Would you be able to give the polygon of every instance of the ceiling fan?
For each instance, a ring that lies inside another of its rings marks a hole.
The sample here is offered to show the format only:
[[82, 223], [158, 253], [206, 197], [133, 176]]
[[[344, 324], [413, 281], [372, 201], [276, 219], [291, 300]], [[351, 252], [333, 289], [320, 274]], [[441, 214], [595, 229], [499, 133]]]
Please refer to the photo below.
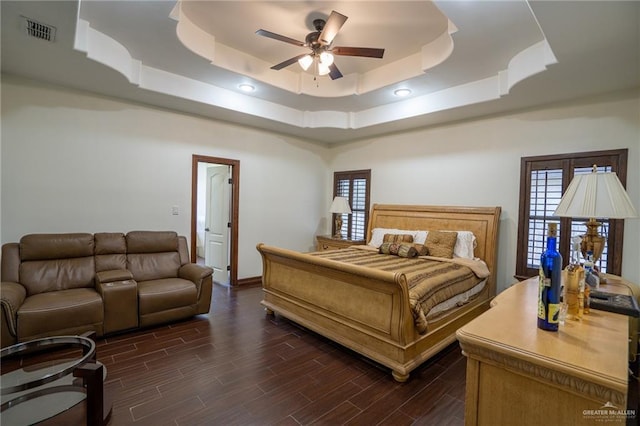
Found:
[[384, 49], [378, 48], [350, 47], [332, 47], [333, 40], [348, 18], [333, 10], [328, 19], [314, 19], [313, 24], [316, 31], [307, 34], [304, 42], [262, 29], [258, 30], [256, 34], [302, 47], [307, 47], [311, 49], [311, 53], [305, 53], [291, 58], [271, 67], [271, 69], [280, 70], [296, 62], [306, 71], [313, 64], [314, 76], [328, 74], [333, 81], [343, 76], [333, 61], [333, 55], [382, 58], [384, 53]]

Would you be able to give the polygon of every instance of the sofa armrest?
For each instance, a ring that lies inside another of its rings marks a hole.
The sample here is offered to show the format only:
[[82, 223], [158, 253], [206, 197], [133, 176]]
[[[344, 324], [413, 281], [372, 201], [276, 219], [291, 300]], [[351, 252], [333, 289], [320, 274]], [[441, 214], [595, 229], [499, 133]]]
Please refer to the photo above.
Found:
[[123, 281], [133, 280], [133, 274], [128, 270], [122, 269], [118, 270], [113, 270], [101, 271], [96, 273], [96, 285], [98, 286], [103, 283]]
[[[10, 336], [17, 337], [17, 311], [24, 301], [27, 293], [25, 287], [18, 283], [14, 282], [0, 282], [0, 305], [2, 309], [2, 316], [3, 320], [2, 327], [2, 338], [9, 337], [4, 335], [8, 332]], [[2, 347], [6, 346], [4, 340], [2, 343]]]
[[212, 294], [212, 283], [213, 269], [205, 266], [189, 263], [181, 266], [178, 271], [179, 277], [190, 281], [196, 285], [197, 291], [197, 307], [196, 305], [197, 314], [201, 314], [209, 312]]
[[181, 266], [178, 272], [179, 277], [193, 282], [197, 285], [204, 279], [212, 275], [214, 271], [209, 267], [198, 265], [193, 263], [189, 263]]
[[116, 269], [97, 272], [95, 278], [96, 289], [102, 298], [104, 318], [103, 321], [103, 333], [107, 334], [138, 327], [138, 314], [137, 283], [133, 278], [132, 272], [125, 269]]

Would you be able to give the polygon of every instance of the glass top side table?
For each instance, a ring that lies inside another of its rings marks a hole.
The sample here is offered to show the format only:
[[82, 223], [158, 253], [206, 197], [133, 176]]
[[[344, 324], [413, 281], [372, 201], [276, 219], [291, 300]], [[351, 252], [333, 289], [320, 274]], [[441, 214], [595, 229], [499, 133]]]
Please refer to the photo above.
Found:
[[54, 336], [21, 343], [0, 350], [1, 375], [0, 380], [0, 417], [3, 424], [20, 425], [30, 425], [67, 414], [86, 399], [86, 424], [105, 424], [111, 413], [110, 406], [106, 417], [104, 411], [103, 383], [106, 376], [106, 368], [96, 360], [96, 349], [93, 340], [84, 336]]

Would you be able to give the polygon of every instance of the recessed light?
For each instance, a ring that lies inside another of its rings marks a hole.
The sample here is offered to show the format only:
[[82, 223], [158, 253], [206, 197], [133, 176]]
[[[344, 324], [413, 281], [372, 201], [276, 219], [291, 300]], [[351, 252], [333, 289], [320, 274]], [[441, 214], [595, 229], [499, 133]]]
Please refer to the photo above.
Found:
[[396, 89], [393, 94], [399, 97], [405, 97], [412, 93], [410, 89], [404, 88], [400, 88], [402, 89]]
[[245, 92], [252, 92], [256, 89], [255, 88], [253, 85], [245, 83], [243, 83], [238, 86], [240, 90], [241, 90]]

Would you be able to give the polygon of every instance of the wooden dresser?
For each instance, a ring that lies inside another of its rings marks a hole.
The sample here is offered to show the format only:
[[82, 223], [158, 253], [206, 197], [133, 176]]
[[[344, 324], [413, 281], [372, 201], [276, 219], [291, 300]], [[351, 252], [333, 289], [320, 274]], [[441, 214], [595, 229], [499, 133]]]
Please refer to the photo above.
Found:
[[[557, 333], [537, 329], [537, 301], [538, 281], [536, 277], [514, 285], [497, 296], [492, 303], [492, 308], [457, 331], [457, 337], [467, 360], [465, 408], [465, 425], [539, 425], [546, 424], [569, 425], [605, 423], [609, 425], [625, 424], [627, 403], [629, 317], [593, 309], [579, 322], [567, 320]], [[601, 290], [626, 294], [631, 292], [620, 278], [610, 277], [610, 285], [602, 286]]]
[[345, 239], [335, 238], [331, 236], [323, 236], [319, 235], [315, 237], [317, 242], [316, 246], [316, 250], [319, 251], [339, 249], [347, 248], [353, 245], [363, 245], [366, 243], [362, 240], [349, 240]]

